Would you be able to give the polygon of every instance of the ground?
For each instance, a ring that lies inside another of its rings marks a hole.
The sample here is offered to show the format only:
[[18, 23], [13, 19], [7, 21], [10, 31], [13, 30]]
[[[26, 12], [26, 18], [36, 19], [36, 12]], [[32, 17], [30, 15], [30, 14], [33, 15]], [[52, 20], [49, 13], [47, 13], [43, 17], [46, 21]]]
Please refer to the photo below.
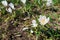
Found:
[[[11, 1], [10, 0], [7, 0], [9, 4], [11, 2], [15, 4], [15, 8], [16, 8], [16, 10], [13, 10], [13, 13], [10, 13], [5, 10], [5, 8], [8, 8], [9, 6], [8, 7], [5, 7], [1, 4], [1, 2], [0, 2], [1, 6], [0, 6], [2, 10], [0, 11], [0, 40], [36, 40], [36, 34], [35, 33], [31, 33], [29, 31], [31, 29], [31, 25], [32, 24], [31, 22], [33, 19], [37, 18], [39, 15], [45, 15], [45, 16], [50, 17], [50, 20], [47, 25], [45, 25], [45, 27], [48, 26], [48, 30], [44, 30], [44, 29], [43, 30], [40, 30], [42, 32], [39, 36], [37, 40], [60, 40], [60, 4], [58, 3], [58, 5], [53, 5], [53, 6], [48, 7], [44, 5], [44, 6], [41, 7], [39, 4], [35, 4], [33, 0], [29, 0], [29, 1], [27, 1], [26, 5], [19, 1], [19, 0], [17, 0], [17, 2], [14, 1], [14, 0]], [[29, 30], [25, 31], [22, 30], [24, 27], [27, 27], [30, 28]], [[26, 6], [26, 5], [28, 5]], [[51, 33], [51, 34], [50, 34]]]

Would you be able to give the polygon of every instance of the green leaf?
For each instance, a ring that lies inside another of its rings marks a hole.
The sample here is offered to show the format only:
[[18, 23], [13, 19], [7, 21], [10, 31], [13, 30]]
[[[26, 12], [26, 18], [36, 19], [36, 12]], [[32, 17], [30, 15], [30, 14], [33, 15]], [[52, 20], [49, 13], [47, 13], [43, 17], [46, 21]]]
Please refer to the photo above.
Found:
[[52, 0], [54, 5], [57, 5], [58, 4], [58, 0]]

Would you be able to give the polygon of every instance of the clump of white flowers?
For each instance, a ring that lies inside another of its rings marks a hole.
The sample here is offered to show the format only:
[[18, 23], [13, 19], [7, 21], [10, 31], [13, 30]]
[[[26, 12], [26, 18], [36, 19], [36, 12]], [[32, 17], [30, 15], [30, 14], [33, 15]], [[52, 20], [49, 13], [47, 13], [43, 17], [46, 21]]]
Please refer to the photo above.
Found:
[[6, 8], [6, 11], [12, 13], [12, 9], [15, 10], [14, 4], [12, 3], [11, 3], [7, 4], [9, 3], [5, 0], [1, 2], [3, 3], [2, 4], [5, 6], [9, 6], [9, 8]]
[[32, 20], [32, 27], [37, 27], [38, 23], [37, 25], [36, 20]]
[[[47, 19], [46, 16], [44, 16], [40, 15], [38, 19], [38, 20], [42, 26], [43, 25], [44, 25], [48, 23], [49, 21], [49, 16]], [[37, 27], [38, 23], [37, 25], [36, 20], [32, 20], [32, 27]]]
[[46, 6], [51, 6], [52, 4], [52, 0], [47, 0]]
[[21, 1], [24, 5], [26, 2], [26, 0], [21, 0]]
[[49, 22], [49, 16], [47, 19], [46, 16], [44, 16], [40, 15], [39, 19], [38, 19], [41, 25], [44, 25]]
[[5, 7], [8, 5], [7, 1], [5, 0], [1, 2]]

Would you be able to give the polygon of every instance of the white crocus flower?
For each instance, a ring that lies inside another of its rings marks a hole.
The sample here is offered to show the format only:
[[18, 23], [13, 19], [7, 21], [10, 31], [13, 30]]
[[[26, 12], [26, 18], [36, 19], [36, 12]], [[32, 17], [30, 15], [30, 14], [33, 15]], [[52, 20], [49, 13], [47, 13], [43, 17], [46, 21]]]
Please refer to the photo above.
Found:
[[38, 19], [41, 25], [44, 25], [49, 22], [49, 16], [47, 19], [46, 16], [44, 16], [40, 15], [39, 19]]
[[8, 4], [6, 0], [5, 0], [1, 2], [4, 6], [7, 6]]
[[47, 0], [46, 6], [51, 6], [52, 4], [52, 0]]
[[31, 33], [33, 33], [33, 30], [30, 30]]
[[28, 29], [28, 27], [26, 27], [22, 29], [23, 31]]
[[32, 27], [37, 27], [37, 25], [36, 20], [32, 20]]
[[16, 9], [14, 7], [14, 5], [15, 4], [11, 3], [9, 5], [12, 9]]
[[21, 2], [25, 4], [26, 2], [26, 0], [21, 0]]
[[6, 11], [12, 13], [12, 9], [9, 7], [10, 8], [6, 9]]

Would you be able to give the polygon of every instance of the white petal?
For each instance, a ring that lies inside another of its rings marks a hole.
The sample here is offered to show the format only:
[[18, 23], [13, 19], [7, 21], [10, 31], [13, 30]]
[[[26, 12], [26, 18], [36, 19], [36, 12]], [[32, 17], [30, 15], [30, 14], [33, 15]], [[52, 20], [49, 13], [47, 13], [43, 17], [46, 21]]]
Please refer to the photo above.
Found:
[[47, 0], [47, 2], [52, 3], [52, 0]]
[[40, 16], [39, 20], [38, 18], [39, 22], [43, 22], [41, 21], [46, 19], [46, 16]]
[[21, 2], [25, 4], [26, 2], [26, 0], [21, 0]]
[[47, 0], [46, 6], [48, 6], [52, 5], [52, 0]]
[[9, 5], [8, 4], [6, 0], [1, 2], [3, 3], [2, 4], [5, 6]]
[[46, 20], [46, 23], [50, 22], [49, 21], [49, 16]]
[[23, 31], [29, 29], [26, 27], [22, 29]]
[[32, 27], [37, 27], [37, 25], [36, 20], [32, 20], [32, 25], [31, 23]]
[[37, 27], [37, 24], [32, 24], [32, 27]]
[[36, 22], [36, 20], [32, 20], [32, 23], [35, 24]]
[[9, 5], [12, 9], [16, 9], [14, 7], [14, 5], [15, 4], [11, 3]]
[[38, 21], [40, 22], [41, 21], [43, 16], [41, 15], [40, 14]]
[[42, 15], [40, 15], [39, 18], [42, 19]]
[[52, 4], [50, 3], [46, 3], [46, 6], [50, 6]]
[[29, 31], [32, 33], [33, 33], [33, 30]]
[[40, 16], [40, 20], [45, 19], [46, 19], [46, 16]]
[[46, 19], [46, 16], [43, 16], [42, 19]]
[[10, 8], [6, 9], [6, 11], [12, 13], [12, 9], [9, 7]]

